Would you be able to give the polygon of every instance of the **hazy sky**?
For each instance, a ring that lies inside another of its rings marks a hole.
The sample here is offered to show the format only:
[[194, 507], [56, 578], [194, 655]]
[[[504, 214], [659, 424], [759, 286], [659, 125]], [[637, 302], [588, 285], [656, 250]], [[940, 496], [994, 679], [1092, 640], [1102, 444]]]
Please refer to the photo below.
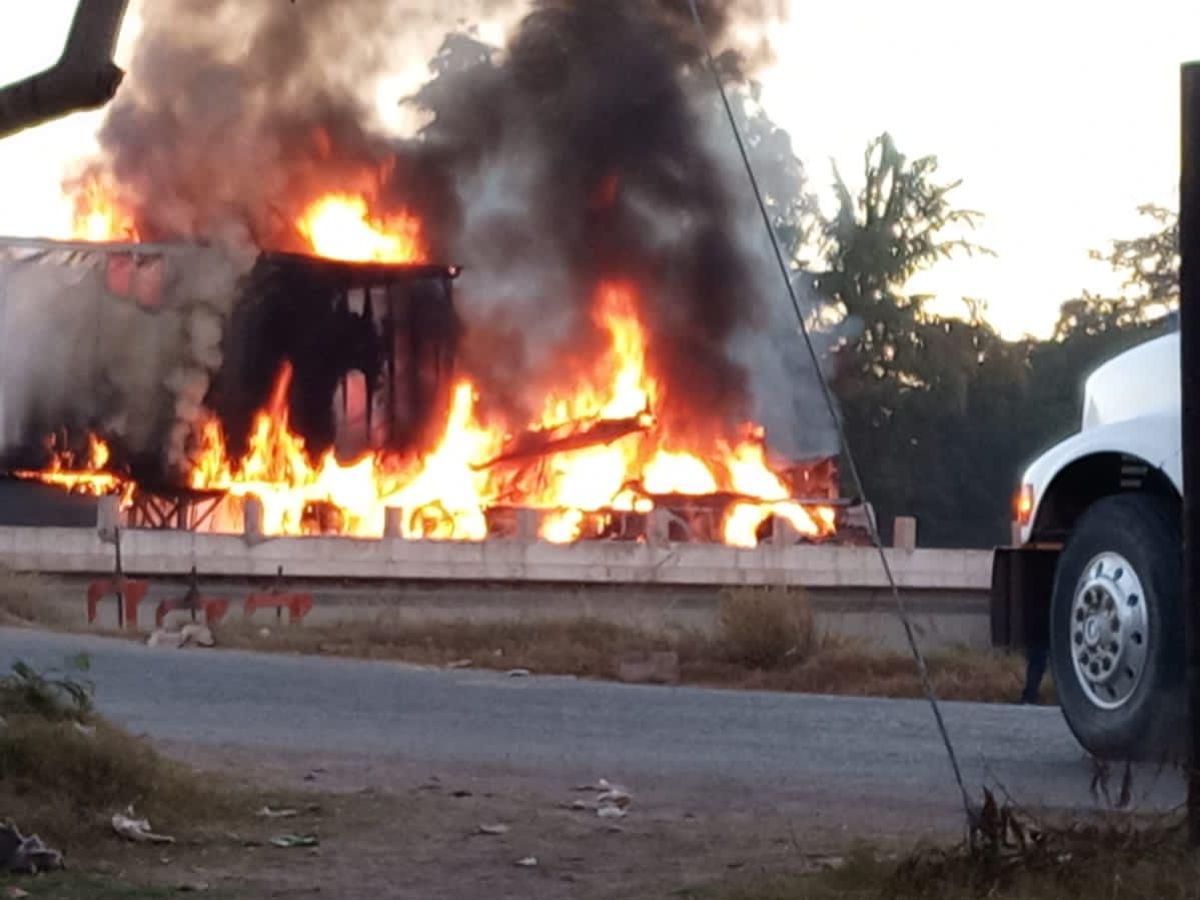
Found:
[[[946, 178], [964, 179], [957, 201], [987, 215], [975, 238], [999, 255], [941, 265], [915, 286], [940, 295], [942, 308], [955, 308], [960, 296], [983, 298], [992, 319], [1009, 335], [1048, 328], [1060, 302], [1085, 289], [1112, 286], [1104, 265], [1087, 260], [1087, 250], [1145, 229], [1135, 210], [1144, 201], [1174, 206], [1178, 176], [1179, 63], [1200, 57], [1200, 4], [1194, 0], [1142, 0], [1138, 3], [1077, 0], [1011, 0], [987, 3], [958, 0], [793, 0], [791, 19], [773, 34], [779, 60], [764, 76], [764, 102], [770, 115], [789, 130], [815, 184], [827, 197], [831, 158], [853, 182], [861, 171], [861, 153], [869, 137], [887, 129], [909, 155], [937, 154]], [[0, 141], [0, 234], [63, 235], [70, 210], [58, 186], [69, 161], [87, 154], [102, 114], [90, 112]], [[50, 64], [59, 52], [76, 0], [0, 1], [0, 84]], [[128, 61], [137, 17], [126, 28], [118, 61]]]

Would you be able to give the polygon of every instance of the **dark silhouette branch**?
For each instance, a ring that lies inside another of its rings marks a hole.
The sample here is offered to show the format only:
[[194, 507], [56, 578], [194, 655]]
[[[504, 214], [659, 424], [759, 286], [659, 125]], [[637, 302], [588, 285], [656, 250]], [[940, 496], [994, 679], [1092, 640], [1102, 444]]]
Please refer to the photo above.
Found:
[[54, 67], [0, 89], [0, 139], [32, 126], [55, 119], [76, 111], [98, 108], [112, 99], [125, 73], [112, 60], [128, 0], [79, 0], [63, 52]]

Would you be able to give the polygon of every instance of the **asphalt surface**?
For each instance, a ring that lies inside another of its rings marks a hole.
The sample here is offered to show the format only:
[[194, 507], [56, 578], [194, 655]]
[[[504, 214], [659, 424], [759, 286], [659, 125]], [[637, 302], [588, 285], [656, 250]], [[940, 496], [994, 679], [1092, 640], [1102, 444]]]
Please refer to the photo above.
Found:
[[[961, 801], [928, 705], [922, 701], [884, 700], [698, 689], [630, 686], [555, 677], [508, 677], [501, 673], [433, 670], [397, 664], [213, 650], [170, 650], [103, 638], [0, 628], [0, 668], [19, 658], [46, 668], [80, 651], [89, 654], [99, 710], [135, 732], [168, 742], [367, 757], [454, 771], [503, 771], [565, 783], [574, 777], [603, 775], [662, 792], [663, 797], [697, 797], [747, 809], [769, 805], [866, 828], [887, 810], [893, 819], [903, 810], [922, 825], [950, 826], [961, 817]], [[946, 702], [943, 711], [972, 796], [985, 784], [999, 784], [1023, 804], [1078, 808], [1096, 805], [1090, 790], [1094, 770], [1055, 709]], [[1175, 803], [1180, 787], [1174, 775], [1145, 770], [1133, 782], [1142, 807]]]

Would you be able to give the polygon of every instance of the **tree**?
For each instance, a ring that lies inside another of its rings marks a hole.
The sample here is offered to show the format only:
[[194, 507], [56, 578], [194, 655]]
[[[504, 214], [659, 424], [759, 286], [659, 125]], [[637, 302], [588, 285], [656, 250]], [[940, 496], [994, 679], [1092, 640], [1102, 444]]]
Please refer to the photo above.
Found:
[[861, 324], [861, 331], [853, 350], [854, 364], [877, 377], [920, 381], [922, 350], [918, 337], [927, 296], [905, 294], [905, 287], [914, 274], [958, 252], [988, 252], [963, 238], [946, 236], [947, 229], [973, 228], [981, 217], [978, 212], [954, 208], [949, 197], [960, 182], [940, 184], [934, 180], [938, 166], [937, 157], [927, 156], [910, 161], [898, 151], [891, 137], [886, 133], [870, 142], [864, 155], [864, 187], [853, 195], [835, 165], [834, 188], [838, 203], [837, 213], [824, 221], [821, 236], [825, 270], [814, 275], [814, 289], [835, 304], [844, 316]]
[[836, 213], [822, 223], [824, 269], [812, 274], [813, 284], [858, 330], [836, 353], [838, 371], [835, 383], [849, 445], [855, 454], [868, 498], [874, 503], [886, 532], [894, 514], [917, 514], [926, 540], [947, 545], [983, 540], [974, 524], [991, 519], [989, 504], [1006, 504], [1010, 489], [992, 460], [1010, 453], [1011, 435], [990, 433], [999, 406], [1004, 405], [1006, 415], [1019, 408], [1025, 373], [1021, 359], [983, 319], [979, 301], [968, 302], [966, 318], [947, 318], [927, 312], [928, 297], [906, 292], [913, 275], [957, 253], [988, 252], [960, 235], [977, 224], [981, 214], [954, 206], [952, 195], [959, 182], [939, 183], [936, 157], [926, 156], [910, 161], [886, 134], [870, 142], [864, 157], [864, 182], [861, 191], [853, 193], [835, 168]]
[[1109, 251], [1093, 253], [1124, 276], [1123, 292], [1114, 298], [1086, 294], [1064, 303], [1054, 335], [1048, 340], [1005, 341], [988, 325], [980, 302], [967, 300], [964, 317], [943, 317], [927, 310], [927, 298], [905, 292], [911, 276], [956, 253], [982, 250], [949, 229], [975, 226], [980, 214], [954, 207], [952, 193], [959, 183], [938, 183], [936, 158], [925, 157], [909, 162], [886, 134], [870, 143], [865, 154], [864, 189], [854, 194], [835, 170], [838, 211], [822, 223], [824, 269], [810, 274], [812, 283], [859, 331], [838, 350], [835, 382], [848, 440], [886, 535], [895, 514], [917, 515], [924, 543], [937, 546], [990, 546], [1007, 540], [1011, 493], [1027, 461], [1078, 428], [1084, 379], [1097, 364], [1162, 330], [1164, 313], [1178, 304], [1178, 228], [1174, 215], [1155, 206], [1141, 208], [1157, 226], [1145, 236], [1113, 241]]

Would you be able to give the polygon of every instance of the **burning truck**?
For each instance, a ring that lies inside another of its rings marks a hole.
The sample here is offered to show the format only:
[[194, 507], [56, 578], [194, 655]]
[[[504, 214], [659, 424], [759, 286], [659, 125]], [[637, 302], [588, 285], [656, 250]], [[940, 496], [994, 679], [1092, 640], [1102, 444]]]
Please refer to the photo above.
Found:
[[383, 535], [386, 508], [399, 509], [404, 538], [475, 540], [514, 534], [517, 510], [536, 510], [541, 538], [563, 543], [583, 538], [644, 539], [651, 510], [669, 511], [669, 537], [750, 546], [783, 527], [797, 539], [822, 540], [836, 531], [835, 467], [831, 459], [772, 468], [761, 431], [748, 424], [738, 435], [714, 440], [709, 458], [662, 431], [660, 387], [647, 369], [646, 340], [630, 284], [603, 284], [594, 311], [610, 342], [581, 381], [547, 395], [541, 417], [520, 430], [480, 416], [478, 387], [455, 370], [455, 354], [463, 328], [452, 302], [456, 268], [418, 262], [350, 261], [269, 251], [240, 266], [217, 248], [186, 244], [80, 243], [8, 239], [0, 242], [0, 331], [7, 349], [0, 363], [0, 460], [7, 475], [88, 495], [120, 494], [127, 526], [241, 531], [245, 497], [259, 500], [266, 534]]
[[[385, 133], [361, 99], [377, 86], [396, 48], [421, 42], [408, 4], [362, 0], [296, 10], [290, 4], [166, 0], [145, 6], [132, 66], [98, 133], [99, 151], [64, 183], [77, 212], [71, 241], [0, 240], [0, 466], [9, 479], [91, 495], [118, 494], [126, 527], [181, 527], [237, 532], [253, 508], [266, 534], [473, 540], [531, 532], [558, 544], [587, 539], [643, 540], [648, 534], [750, 547], [762, 541], [823, 541], [839, 530], [835, 439], [790, 312], [775, 302], [778, 285], [752, 202], [748, 203], [684, 4], [536, 0], [501, 49], [451, 27], [429, 66], [431, 77], [404, 105], [422, 123], [406, 139]], [[780, 209], [801, 192], [804, 178], [778, 130], [754, 145], [769, 154], [764, 179]], [[713, 40], [731, 45], [765, 7], [729, 0], [710, 10]], [[721, 64], [735, 78], [745, 59], [731, 48]]]

